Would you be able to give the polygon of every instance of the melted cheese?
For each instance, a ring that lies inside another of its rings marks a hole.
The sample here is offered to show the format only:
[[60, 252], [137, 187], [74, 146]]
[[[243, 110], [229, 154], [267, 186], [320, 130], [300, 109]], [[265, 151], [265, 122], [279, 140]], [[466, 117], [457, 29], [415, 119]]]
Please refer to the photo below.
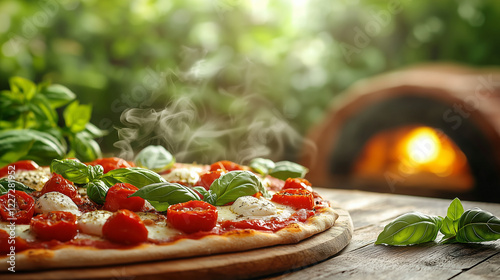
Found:
[[179, 169], [175, 169], [171, 172], [162, 176], [166, 181], [173, 182], [183, 182], [191, 184], [195, 184], [199, 181], [200, 177], [198, 173], [199, 171], [195, 168], [177, 168]]
[[78, 225], [81, 232], [87, 234], [98, 236], [102, 236], [102, 228], [107, 219], [113, 214], [113, 212], [102, 210], [95, 210], [97, 211], [88, 212], [81, 215], [78, 219]]
[[35, 204], [35, 213], [45, 213], [53, 211], [63, 211], [70, 212], [78, 216], [81, 215], [77, 205], [72, 201], [70, 197], [58, 192], [49, 192], [44, 194], [38, 198]]
[[47, 168], [40, 168], [36, 170], [22, 170], [15, 173], [15, 180], [24, 184], [27, 186], [39, 191], [43, 188], [44, 184], [50, 179], [51, 175]]
[[24, 224], [10, 224], [7, 222], [0, 222], [0, 229], [4, 230], [12, 236], [11, 231], [14, 231], [16, 237], [20, 237], [23, 239], [27, 240], [28, 242], [35, 241], [36, 239], [35, 234], [31, 232], [30, 227], [30, 225]]
[[232, 208], [234, 204], [230, 206], [217, 206], [218, 212], [218, 222], [222, 222], [228, 220], [236, 221], [245, 220], [257, 219], [268, 220], [274, 218], [283, 219], [287, 219], [296, 211], [292, 208], [281, 204], [274, 203], [262, 198], [261, 199], [267, 202], [273, 204], [276, 209], [275, 214], [263, 216], [254, 215], [251, 211], [242, 212], [242, 214], [239, 214], [233, 211]]
[[242, 196], [237, 199], [230, 208], [234, 213], [245, 216], [264, 216], [273, 215], [277, 213], [277, 209], [273, 203], [263, 198], [259, 199], [252, 196]]

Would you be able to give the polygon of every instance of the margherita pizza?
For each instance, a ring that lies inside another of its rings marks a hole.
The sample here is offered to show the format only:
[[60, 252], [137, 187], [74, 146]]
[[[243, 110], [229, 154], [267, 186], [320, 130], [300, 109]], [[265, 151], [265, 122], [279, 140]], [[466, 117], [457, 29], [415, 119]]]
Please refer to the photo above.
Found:
[[173, 158], [165, 157], [164, 149], [136, 159], [134, 163], [117, 158], [107, 158], [88, 163], [72, 159], [54, 160], [50, 167], [38, 167], [35, 162], [25, 161], [9, 165], [0, 170], [0, 223], [0, 266], [2, 270], [34, 270], [67, 267], [85, 267], [180, 258], [246, 250], [281, 244], [294, 243], [326, 230], [333, 226], [338, 216], [326, 201], [313, 190], [309, 182], [302, 178], [306, 170], [299, 165], [289, 162], [274, 162], [264, 159], [256, 159], [246, 167], [225, 160], [209, 165], [175, 163]]

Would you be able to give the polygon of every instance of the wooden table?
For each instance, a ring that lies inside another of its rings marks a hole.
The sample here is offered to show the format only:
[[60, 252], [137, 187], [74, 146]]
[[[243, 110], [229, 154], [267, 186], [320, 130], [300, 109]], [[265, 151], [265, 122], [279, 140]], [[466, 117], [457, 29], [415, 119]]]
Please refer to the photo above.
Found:
[[[272, 279], [370, 279], [450, 279], [458, 280], [491, 279], [500, 279], [500, 240], [478, 244], [445, 244], [429, 243], [415, 246], [395, 247], [373, 244], [384, 226], [398, 216], [411, 211], [417, 211], [427, 214], [445, 216], [450, 200], [346, 190], [317, 189], [325, 198], [337, 202], [350, 213], [354, 226], [354, 233], [350, 244], [338, 254], [322, 262], [300, 270], [267, 278]], [[500, 217], [500, 204], [462, 201], [465, 210], [478, 207]]]

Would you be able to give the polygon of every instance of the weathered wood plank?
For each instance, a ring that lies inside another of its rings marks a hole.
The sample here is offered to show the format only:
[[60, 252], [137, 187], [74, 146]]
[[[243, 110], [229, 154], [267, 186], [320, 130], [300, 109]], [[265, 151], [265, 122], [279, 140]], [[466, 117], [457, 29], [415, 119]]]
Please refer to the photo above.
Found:
[[453, 280], [468, 280], [499, 279], [500, 275], [500, 252], [490, 258], [481, 263], [474, 267], [469, 270], [465, 271]]

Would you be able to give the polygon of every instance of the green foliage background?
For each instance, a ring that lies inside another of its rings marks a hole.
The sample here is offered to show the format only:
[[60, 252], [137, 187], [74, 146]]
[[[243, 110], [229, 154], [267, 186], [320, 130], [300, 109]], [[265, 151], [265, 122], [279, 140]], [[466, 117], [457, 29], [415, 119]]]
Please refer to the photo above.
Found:
[[[215, 129], [250, 126], [257, 116], [278, 116], [302, 135], [321, 118], [333, 97], [352, 84], [362, 78], [416, 63], [431, 61], [446, 61], [478, 66], [500, 65], [498, 28], [500, 24], [500, 1], [491, 0], [391, 1], [339, 1], [317, 0], [306, 1], [178, 0], [163, 1], [73, 0], [3, 0], [0, 4], [0, 89], [8, 89], [8, 78], [17, 75], [39, 82], [47, 80], [66, 86], [76, 93], [82, 104], [93, 103], [92, 122], [102, 129], [127, 126], [120, 121], [121, 113], [128, 108], [154, 108], [160, 111], [186, 95], [197, 113], [188, 125], [199, 128], [209, 119], [223, 124]], [[99, 141], [105, 153], [115, 153], [118, 134], [114, 131]], [[216, 136], [200, 144], [200, 153], [209, 154], [214, 146], [225, 149]], [[153, 144], [158, 144], [158, 132], [145, 131]], [[146, 145], [148, 141], [134, 138], [138, 147]], [[197, 154], [189, 154], [184, 159], [196, 158]], [[238, 157], [231, 154], [225, 154], [230, 160]], [[236, 140], [229, 137], [221, 142]]]

